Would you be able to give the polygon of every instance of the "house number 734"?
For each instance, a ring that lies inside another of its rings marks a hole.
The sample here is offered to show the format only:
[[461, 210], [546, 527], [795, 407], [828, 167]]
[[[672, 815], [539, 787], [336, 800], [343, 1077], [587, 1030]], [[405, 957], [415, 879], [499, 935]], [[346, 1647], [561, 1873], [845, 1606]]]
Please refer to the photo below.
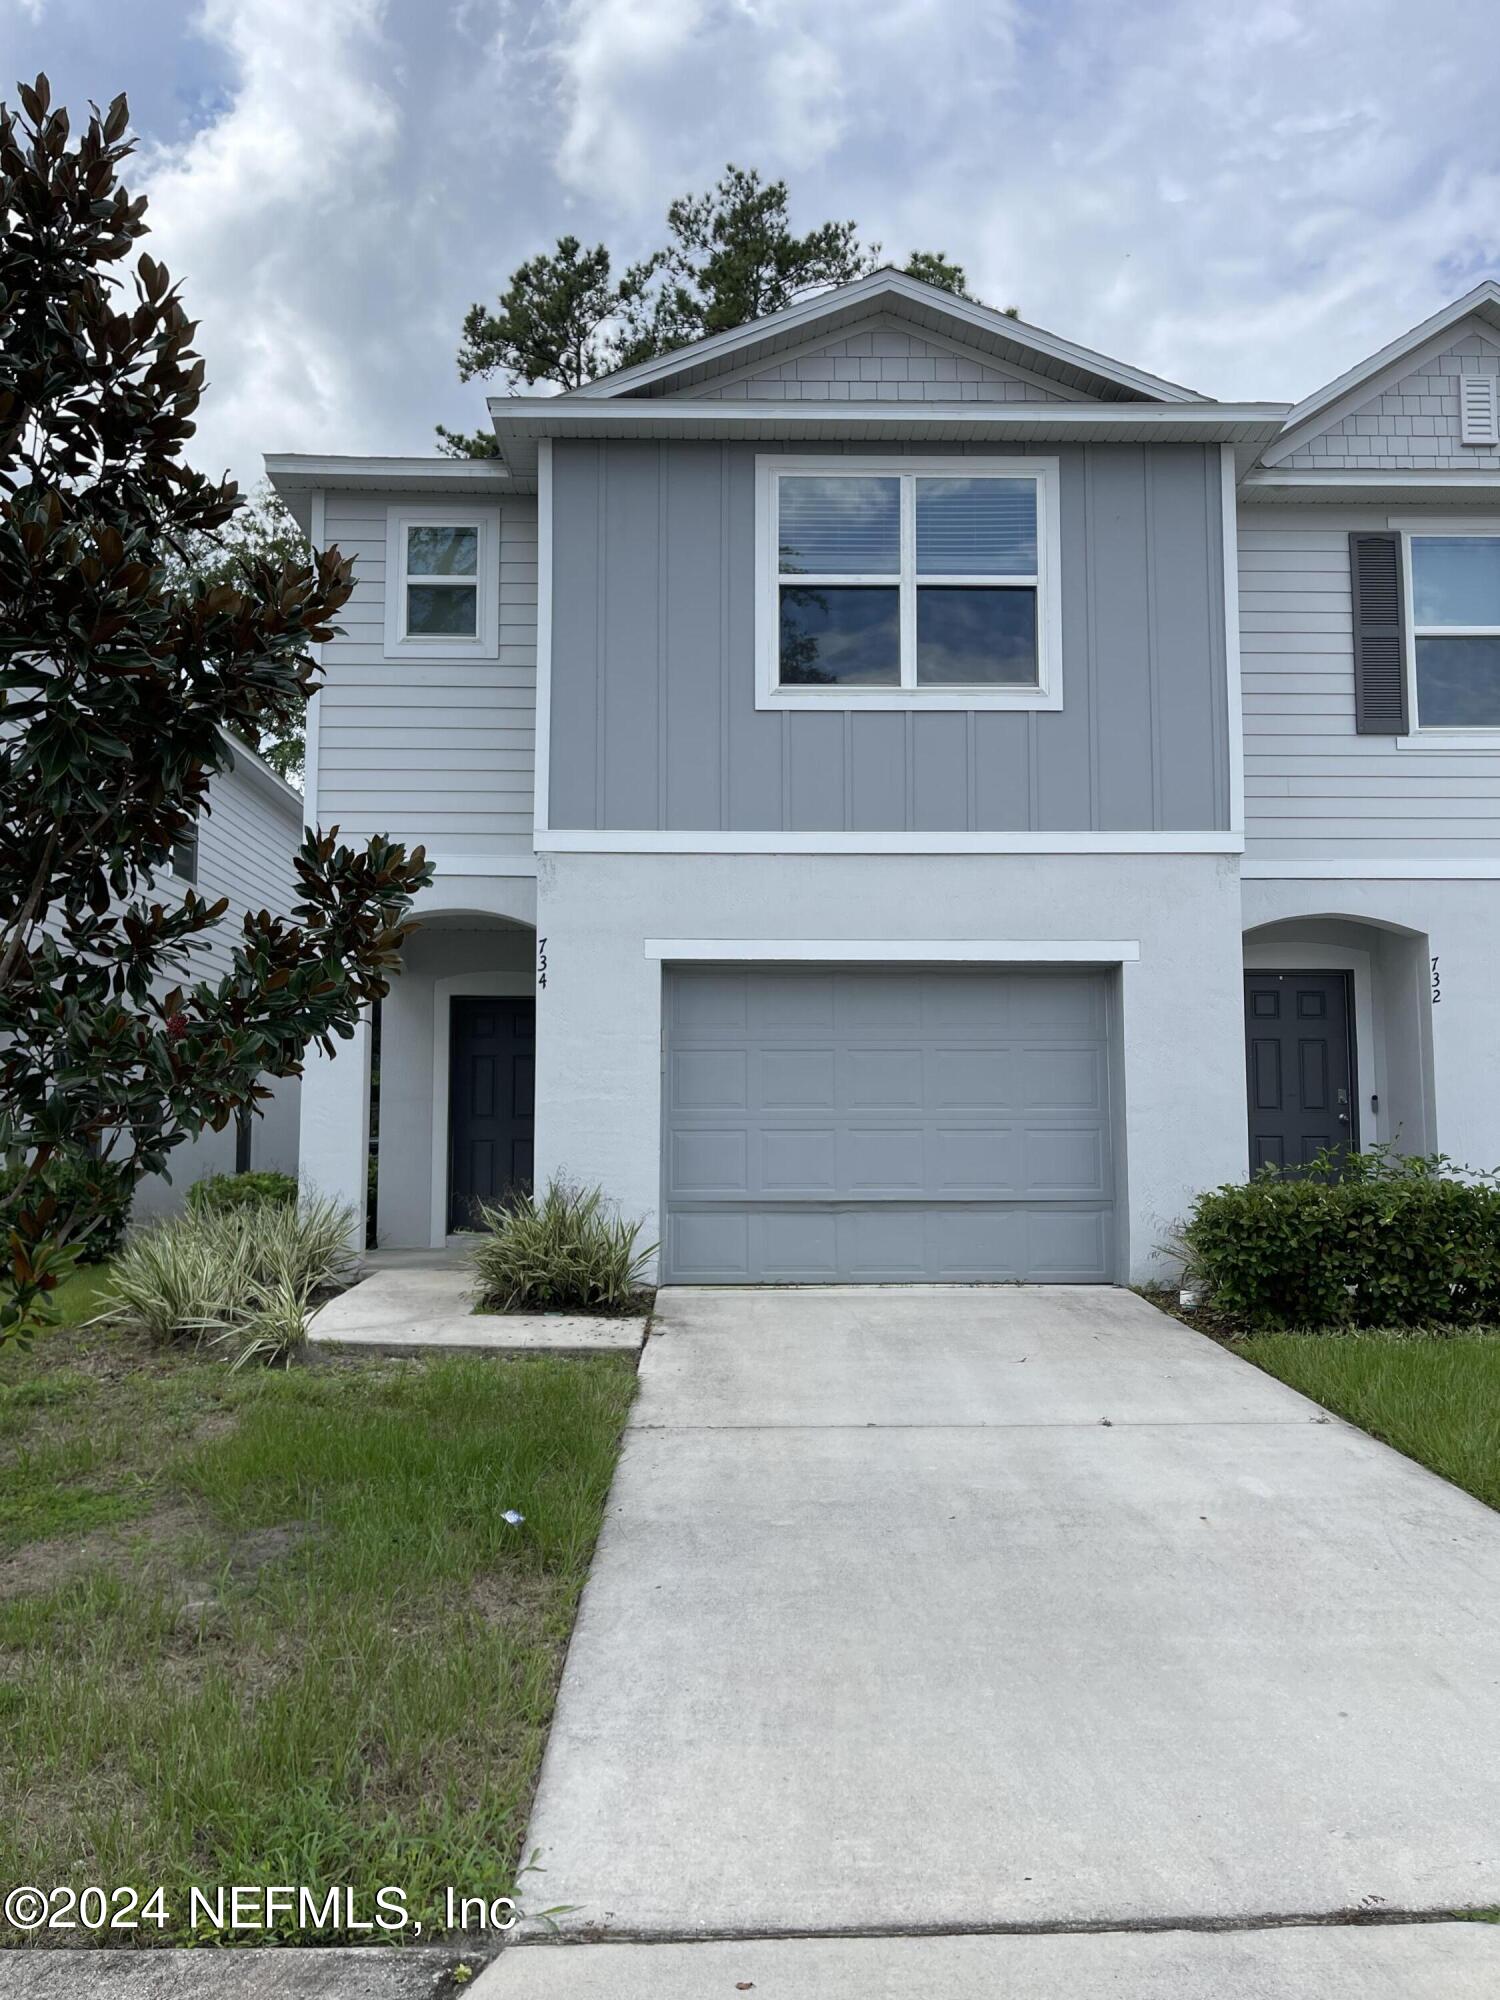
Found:
[[537, 966], [538, 986], [544, 990], [547, 985], [547, 974], [548, 962], [546, 948], [548, 940], [543, 936], [538, 938], [537, 945]]

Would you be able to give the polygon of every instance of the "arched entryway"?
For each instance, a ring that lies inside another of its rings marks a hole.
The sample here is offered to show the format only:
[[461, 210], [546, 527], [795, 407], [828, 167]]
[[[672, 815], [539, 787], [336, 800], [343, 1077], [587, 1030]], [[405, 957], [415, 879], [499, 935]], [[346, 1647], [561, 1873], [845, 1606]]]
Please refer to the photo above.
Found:
[[1436, 1148], [1431, 1035], [1431, 955], [1427, 934], [1370, 918], [1333, 913], [1292, 916], [1244, 932], [1247, 1100], [1251, 1168], [1299, 1163], [1324, 1147], [1356, 1149], [1386, 1144], [1404, 1153], [1423, 1153]]

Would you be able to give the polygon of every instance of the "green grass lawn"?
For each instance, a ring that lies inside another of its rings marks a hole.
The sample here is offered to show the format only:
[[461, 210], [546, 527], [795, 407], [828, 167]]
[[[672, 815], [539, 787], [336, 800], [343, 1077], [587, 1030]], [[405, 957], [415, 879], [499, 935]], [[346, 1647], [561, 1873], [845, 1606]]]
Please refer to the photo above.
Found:
[[1495, 1507], [1500, 1508], [1500, 1336], [1411, 1337], [1376, 1334], [1260, 1334], [1233, 1340], [1232, 1350]]
[[[0, 1870], [9, 1883], [164, 1885], [175, 1924], [107, 1942], [181, 1942], [188, 1884], [349, 1884], [368, 1902], [380, 1885], [400, 1884], [425, 1928], [443, 1884], [494, 1897], [512, 1889], [561, 1662], [600, 1522], [635, 1378], [628, 1360], [449, 1356], [419, 1361], [354, 1361], [231, 1375], [220, 1361], [144, 1349], [123, 1335], [72, 1325], [0, 1358]], [[549, 1899], [522, 1879], [520, 1898], [534, 1909]], [[65, 1931], [47, 1942], [88, 1942]]]

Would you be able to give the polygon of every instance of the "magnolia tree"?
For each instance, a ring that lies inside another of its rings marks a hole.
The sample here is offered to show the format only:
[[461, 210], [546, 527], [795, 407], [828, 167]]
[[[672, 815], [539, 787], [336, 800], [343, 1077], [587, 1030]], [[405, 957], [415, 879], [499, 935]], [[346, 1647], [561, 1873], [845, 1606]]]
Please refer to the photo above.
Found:
[[120, 185], [128, 112], [122, 96], [74, 139], [42, 76], [0, 112], [0, 1154], [10, 1174], [0, 1258], [0, 1343], [48, 1319], [47, 1296], [98, 1223], [107, 1198], [166, 1168], [176, 1147], [268, 1094], [259, 1078], [298, 1075], [306, 1049], [352, 1036], [362, 1009], [386, 992], [414, 894], [431, 876], [423, 855], [376, 839], [360, 850], [338, 842], [337, 829], [308, 836], [296, 858], [297, 900], [291, 919], [251, 913], [223, 978], [194, 978], [195, 949], [223, 918], [226, 903], [158, 890], [172, 851], [208, 807], [209, 778], [232, 761], [225, 733], [253, 743], [293, 731], [318, 674], [312, 654], [351, 592], [351, 564], [330, 548], [308, 560], [279, 548], [246, 554], [227, 579], [203, 567], [204, 540], [231, 534], [242, 499], [233, 481], [213, 481], [182, 462], [205, 375], [176, 286], [140, 244], [147, 204]]

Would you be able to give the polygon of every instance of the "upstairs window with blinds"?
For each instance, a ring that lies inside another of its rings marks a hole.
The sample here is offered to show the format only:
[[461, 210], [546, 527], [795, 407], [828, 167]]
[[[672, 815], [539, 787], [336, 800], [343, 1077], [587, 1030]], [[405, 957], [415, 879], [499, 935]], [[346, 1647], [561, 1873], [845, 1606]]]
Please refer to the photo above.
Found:
[[976, 469], [957, 459], [950, 470], [909, 469], [846, 462], [847, 469], [771, 470], [769, 491], [773, 539], [774, 676], [772, 690], [871, 698], [871, 705], [892, 706], [901, 695], [948, 697], [943, 706], [965, 705], [971, 697], [1034, 706], [1045, 692], [1046, 619], [1043, 608], [1046, 469]]

